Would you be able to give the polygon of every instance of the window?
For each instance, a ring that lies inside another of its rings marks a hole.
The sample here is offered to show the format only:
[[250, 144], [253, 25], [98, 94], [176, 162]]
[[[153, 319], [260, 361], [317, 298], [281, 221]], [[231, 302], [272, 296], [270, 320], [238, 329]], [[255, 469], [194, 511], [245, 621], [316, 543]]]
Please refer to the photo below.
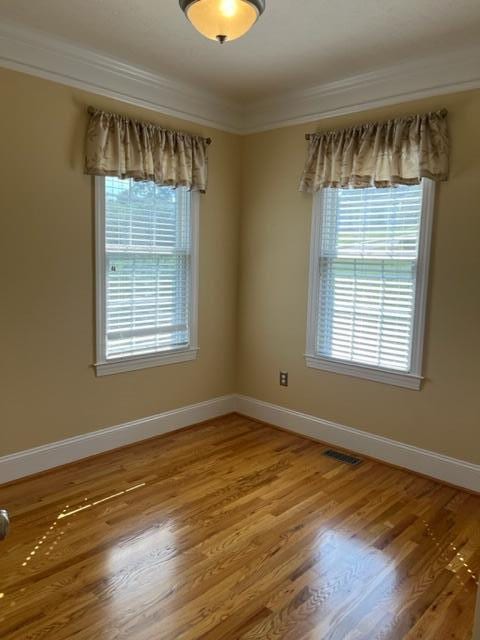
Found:
[[434, 189], [434, 183], [424, 179], [419, 186], [400, 186], [382, 189], [323, 189], [315, 196], [312, 229], [306, 362], [307, 366], [415, 389], [420, 389], [424, 325]]
[[122, 180], [114, 177], [96, 178], [97, 304], [97, 376], [194, 359], [197, 352], [196, 320], [197, 316], [197, 256], [198, 194], [179, 188], [162, 187], [150, 182], [137, 182], [131, 179]]

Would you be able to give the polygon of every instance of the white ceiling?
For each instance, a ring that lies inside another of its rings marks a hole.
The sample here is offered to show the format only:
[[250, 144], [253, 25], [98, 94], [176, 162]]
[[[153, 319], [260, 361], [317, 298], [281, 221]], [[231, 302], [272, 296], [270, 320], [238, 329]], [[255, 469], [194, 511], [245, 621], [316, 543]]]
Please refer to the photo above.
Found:
[[273, 95], [300, 90], [401, 63], [410, 63], [420, 58], [448, 54], [460, 48], [478, 44], [480, 31], [480, 0], [474, 0], [317, 0], [267, 0], [266, 12], [252, 31], [240, 40], [222, 46], [201, 37], [186, 20], [175, 0], [0, 0], [0, 19], [42, 31], [82, 47], [86, 47], [179, 81], [246, 105]]

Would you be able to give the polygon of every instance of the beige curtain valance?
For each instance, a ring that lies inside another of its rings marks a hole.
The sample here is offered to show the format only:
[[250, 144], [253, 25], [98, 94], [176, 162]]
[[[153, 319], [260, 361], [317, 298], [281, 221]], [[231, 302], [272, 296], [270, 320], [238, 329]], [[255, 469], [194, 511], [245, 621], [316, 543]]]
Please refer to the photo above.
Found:
[[205, 192], [207, 185], [207, 148], [210, 143], [210, 139], [164, 129], [153, 123], [139, 121], [117, 114], [89, 108], [90, 117], [87, 131], [86, 144], [85, 174], [101, 176], [116, 176], [120, 178], [133, 178], [137, 180], [152, 181], [160, 185], [177, 187], [183, 186], [195, 191]]
[[300, 186], [300, 191], [315, 192], [325, 187], [344, 188], [388, 187], [393, 185], [402, 184], [406, 185], [417, 184], [425, 177], [437, 181], [444, 181], [448, 178], [449, 146], [447, 123], [447, 110], [395, 119], [379, 123], [369, 123], [347, 129], [308, 135], [309, 143], [308, 155]]

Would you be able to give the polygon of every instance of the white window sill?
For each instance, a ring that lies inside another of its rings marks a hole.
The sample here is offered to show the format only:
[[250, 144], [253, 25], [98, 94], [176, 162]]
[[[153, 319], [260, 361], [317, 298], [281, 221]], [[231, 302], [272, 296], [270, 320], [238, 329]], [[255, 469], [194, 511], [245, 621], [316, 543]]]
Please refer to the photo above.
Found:
[[189, 348], [180, 350], [158, 353], [142, 356], [136, 356], [125, 358], [112, 359], [104, 362], [99, 362], [94, 365], [97, 376], [103, 376], [154, 367], [195, 360], [197, 358], [198, 348]]
[[420, 390], [423, 377], [410, 373], [405, 373], [392, 370], [371, 367], [363, 365], [348, 363], [315, 355], [310, 355], [306, 354], [305, 357], [307, 366], [313, 368], [319, 369], [330, 372], [340, 374], [362, 378], [368, 380], [415, 390]]

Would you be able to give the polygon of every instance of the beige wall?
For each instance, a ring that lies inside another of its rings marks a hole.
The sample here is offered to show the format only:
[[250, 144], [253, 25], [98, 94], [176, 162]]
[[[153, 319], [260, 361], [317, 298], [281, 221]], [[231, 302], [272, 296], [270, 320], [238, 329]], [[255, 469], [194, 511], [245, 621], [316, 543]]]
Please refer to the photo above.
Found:
[[[304, 132], [317, 129], [315, 125], [296, 126], [242, 138], [181, 121], [16, 72], [0, 70], [0, 213], [1, 310], [0, 315], [0, 455], [80, 434], [235, 391], [452, 456], [480, 463], [479, 421], [480, 397], [480, 248], [480, 92], [471, 92], [333, 119], [317, 125], [321, 129], [446, 106], [450, 112], [452, 147], [452, 179], [438, 188], [424, 370], [427, 380], [421, 393], [306, 368], [304, 361], [311, 197], [296, 191], [305, 153]], [[198, 361], [97, 378], [91, 366], [94, 360], [94, 299], [92, 179], [82, 173], [85, 108], [88, 103], [212, 137], [209, 190], [201, 205], [199, 334], [201, 350]], [[290, 372], [290, 385], [286, 390], [277, 384], [280, 367]], [[238, 270], [239, 239], [242, 261]]]
[[[0, 69], [0, 251], [1, 273], [0, 348], [0, 455], [16, 451], [233, 392], [235, 377], [236, 302], [240, 171], [239, 137], [184, 122], [30, 76]], [[125, 112], [169, 126], [211, 136], [209, 192], [201, 198], [200, 244], [199, 356], [198, 361], [97, 378], [91, 366], [94, 361], [94, 295], [92, 178], [83, 175], [82, 168], [86, 107], [90, 103], [99, 107]]]
[[[291, 127], [250, 136], [243, 143], [243, 167], [239, 351], [238, 392], [413, 445], [479, 463], [480, 454], [480, 95], [478, 91], [432, 99], [331, 119], [321, 123]], [[307, 368], [304, 361], [306, 325], [308, 261], [312, 200], [311, 196], [298, 193], [297, 187], [305, 156], [304, 132], [337, 127], [414, 112], [437, 109], [444, 106], [449, 109], [452, 145], [450, 182], [439, 185], [436, 204], [424, 366], [426, 381], [422, 390], [418, 392]], [[279, 368], [289, 370], [291, 386], [282, 389], [278, 383]]]

